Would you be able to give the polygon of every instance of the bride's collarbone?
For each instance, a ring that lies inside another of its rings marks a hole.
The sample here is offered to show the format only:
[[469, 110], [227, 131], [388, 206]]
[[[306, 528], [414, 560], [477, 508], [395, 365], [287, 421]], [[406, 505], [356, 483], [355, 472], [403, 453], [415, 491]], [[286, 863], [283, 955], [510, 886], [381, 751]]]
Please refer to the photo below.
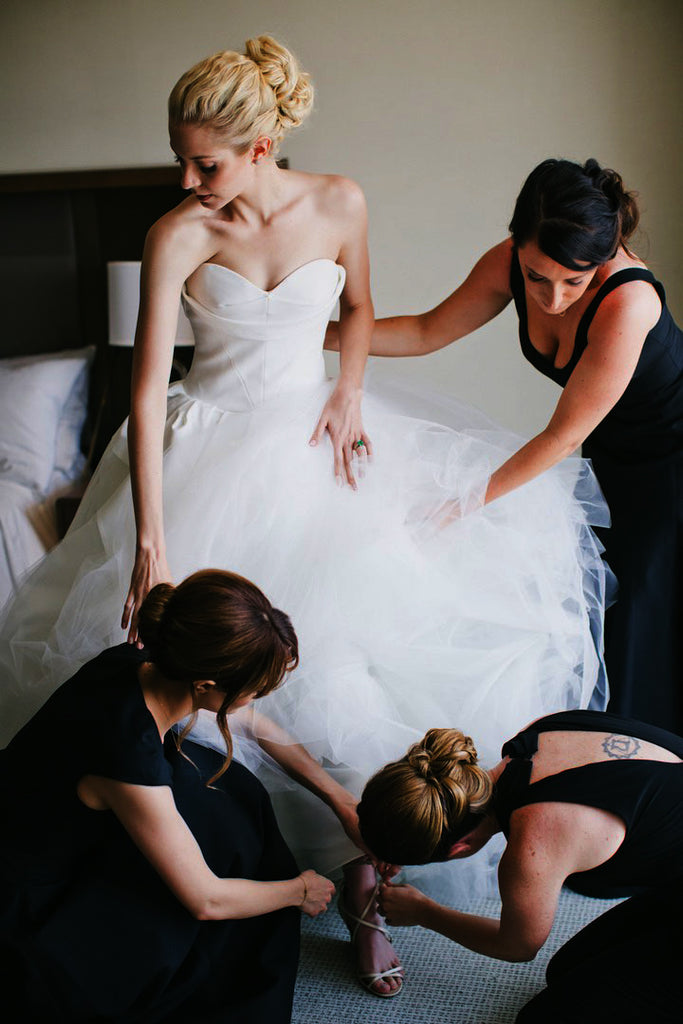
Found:
[[311, 218], [278, 218], [277, 223], [250, 230], [238, 227], [230, 219], [214, 225], [213, 243], [202, 262], [222, 267], [251, 282], [264, 291], [270, 291], [303, 266], [325, 260], [337, 263], [341, 241], [337, 234], [326, 221], [315, 226]]

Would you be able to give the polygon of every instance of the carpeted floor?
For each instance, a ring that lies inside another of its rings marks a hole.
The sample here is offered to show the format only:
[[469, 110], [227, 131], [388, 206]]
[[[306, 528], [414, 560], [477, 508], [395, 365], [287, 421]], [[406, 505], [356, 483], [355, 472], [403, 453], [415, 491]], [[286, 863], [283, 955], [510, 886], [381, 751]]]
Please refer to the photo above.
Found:
[[[615, 901], [588, 899], [565, 890], [562, 894], [554, 928], [546, 944], [533, 962], [514, 964], [500, 962], [469, 952], [439, 935], [420, 928], [392, 928], [394, 942], [406, 968], [406, 980], [401, 995], [393, 999], [383, 1000], [365, 993], [353, 978], [353, 963], [346, 929], [334, 907], [316, 920], [303, 918], [301, 959], [294, 1004], [292, 1024], [457, 1024], [512, 1024], [519, 1009], [543, 986], [546, 965], [553, 953], [583, 926], [613, 905]], [[463, 909], [486, 916], [498, 916], [500, 903], [493, 899], [480, 899]]]

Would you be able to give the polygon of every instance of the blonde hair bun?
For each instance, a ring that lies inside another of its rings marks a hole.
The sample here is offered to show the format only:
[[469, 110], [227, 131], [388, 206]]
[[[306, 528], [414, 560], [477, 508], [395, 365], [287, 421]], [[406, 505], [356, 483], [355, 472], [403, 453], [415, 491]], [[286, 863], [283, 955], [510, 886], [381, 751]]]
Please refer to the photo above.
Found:
[[309, 114], [313, 103], [314, 91], [309, 74], [302, 71], [296, 58], [291, 52], [269, 35], [264, 35], [248, 40], [245, 45], [246, 55], [257, 65], [261, 75], [274, 93], [281, 123], [287, 131], [299, 126]]
[[293, 54], [270, 36], [263, 35], [249, 40], [245, 43], [246, 54], [240, 54], [233, 51], [222, 51], [204, 59], [183, 74], [171, 91], [168, 104], [170, 126], [193, 124], [205, 126], [220, 135], [239, 152], [246, 152], [261, 135], [270, 138], [273, 144], [272, 152], [276, 153], [284, 134], [301, 124], [311, 110], [314, 92], [309, 75], [301, 69]]
[[443, 784], [445, 780], [457, 778], [466, 767], [477, 765], [478, 755], [472, 739], [456, 729], [433, 729], [428, 731], [422, 741], [413, 745], [405, 755], [405, 759], [418, 776], [436, 784]]
[[472, 815], [485, 815], [491, 800], [493, 788], [489, 773], [478, 764], [477, 753], [471, 738], [457, 729], [434, 728], [428, 731], [422, 740], [412, 746], [401, 760], [387, 765], [373, 776], [366, 785], [358, 810], [361, 832], [367, 845], [380, 859], [396, 863], [425, 863], [434, 857], [442, 843], [462, 826], [466, 827]]

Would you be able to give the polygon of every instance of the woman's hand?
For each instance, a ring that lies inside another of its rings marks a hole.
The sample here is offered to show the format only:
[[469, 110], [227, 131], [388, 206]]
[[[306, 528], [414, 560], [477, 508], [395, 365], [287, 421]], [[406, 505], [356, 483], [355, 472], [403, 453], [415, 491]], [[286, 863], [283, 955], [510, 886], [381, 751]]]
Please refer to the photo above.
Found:
[[435, 533], [439, 532], [456, 522], [464, 518], [466, 513], [465, 508], [459, 498], [454, 498], [438, 504], [422, 504], [411, 507], [407, 513], [405, 521], [407, 526], [417, 526], [430, 529]]
[[383, 882], [380, 886], [378, 898], [379, 911], [389, 924], [397, 926], [413, 926], [421, 923], [421, 911], [429, 901], [425, 895], [410, 885]]
[[309, 869], [303, 872], [298, 876], [303, 883], [303, 899], [299, 906], [302, 912], [312, 917], [325, 912], [335, 890], [333, 883], [328, 879]]
[[372, 446], [369, 438], [363, 428], [361, 414], [362, 390], [339, 381], [325, 405], [309, 444], [315, 446], [321, 441], [325, 433], [329, 433], [333, 445], [335, 478], [341, 487], [345, 480], [355, 490], [357, 486], [354, 474], [353, 459], [356, 458], [359, 478], [364, 476], [367, 462], [372, 455]]
[[376, 869], [382, 881], [386, 883], [399, 874], [402, 870], [402, 866], [388, 862], [376, 861]]
[[142, 645], [137, 631], [138, 615], [140, 607], [146, 596], [155, 585], [162, 582], [170, 582], [172, 578], [166, 559], [165, 553], [159, 554], [148, 549], [138, 548], [132, 573], [130, 586], [123, 609], [121, 628], [126, 629], [129, 624], [128, 643]]

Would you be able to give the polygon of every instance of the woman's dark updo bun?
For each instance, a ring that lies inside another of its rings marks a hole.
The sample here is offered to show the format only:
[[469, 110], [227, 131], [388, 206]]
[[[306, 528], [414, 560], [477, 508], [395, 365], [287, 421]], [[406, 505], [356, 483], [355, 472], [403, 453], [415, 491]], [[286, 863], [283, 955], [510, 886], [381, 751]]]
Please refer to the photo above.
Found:
[[640, 215], [635, 194], [626, 190], [621, 175], [613, 169], [601, 167], [595, 159], [591, 158], [584, 164], [583, 171], [593, 181], [596, 188], [603, 192], [620, 218], [620, 241], [623, 245], [633, 234], [638, 226]]
[[183, 682], [190, 686], [196, 681], [211, 680], [225, 696], [216, 720], [226, 742], [228, 756], [223, 771], [227, 767], [231, 753], [231, 741], [226, 718], [228, 710], [238, 698], [251, 694], [262, 696], [272, 691], [298, 663], [298, 640], [288, 616], [272, 605], [256, 585], [236, 574], [221, 570], [208, 569], [195, 573], [176, 586], [164, 582], [152, 588], [140, 607], [138, 629], [151, 661], [167, 679]]
[[150, 590], [140, 607], [138, 618], [138, 631], [145, 647], [151, 651], [155, 650], [158, 644], [163, 618], [176, 587], [168, 583], [160, 583]]
[[639, 212], [634, 194], [625, 189], [621, 177], [616, 171], [602, 167], [595, 159], [589, 159], [583, 166], [567, 160], [547, 159], [537, 166], [526, 180], [518, 197], [509, 227], [514, 243], [518, 247], [532, 241], [550, 258], [571, 270], [583, 270], [601, 265], [613, 258], [620, 246], [624, 247], [638, 226]]

